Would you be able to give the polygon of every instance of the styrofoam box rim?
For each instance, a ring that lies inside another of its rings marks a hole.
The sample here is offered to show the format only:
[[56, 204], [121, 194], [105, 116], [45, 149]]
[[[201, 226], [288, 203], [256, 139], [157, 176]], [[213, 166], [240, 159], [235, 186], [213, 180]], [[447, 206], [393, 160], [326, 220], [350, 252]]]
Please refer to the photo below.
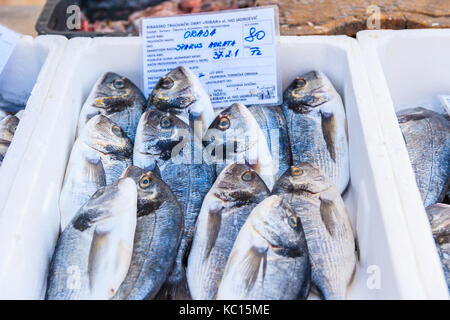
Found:
[[388, 42], [401, 38], [448, 36], [450, 42], [450, 29], [410, 29], [408, 30], [367, 30], [358, 32], [357, 37], [362, 53], [365, 68], [369, 76], [370, 86], [377, 112], [378, 120], [381, 125], [383, 140], [387, 150], [395, 179], [396, 188], [399, 200], [402, 207], [402, 213], [407, 225], [408, 233], [415, 250], [416, 260], [425, 290], [429, 297], [433, 297], [435, 292], [440, 290], [442, 298], [448, 299], [448, 292], [446, 282], [442, 270], [439, 258], [436, 253], [436, 248], [429, 223], [415, 179], [414, 173], [410, 162], [408, 154], [397, 119], [393, 102], [389, 88], [378, 53], [378, 48]]

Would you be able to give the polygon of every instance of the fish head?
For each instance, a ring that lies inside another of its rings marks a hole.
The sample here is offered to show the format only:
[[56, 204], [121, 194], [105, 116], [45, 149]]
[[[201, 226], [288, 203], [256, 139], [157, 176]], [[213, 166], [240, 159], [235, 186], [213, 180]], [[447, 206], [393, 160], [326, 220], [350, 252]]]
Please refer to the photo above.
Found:
[[284, 100], [294, 112], [303, 113], [307, 113], [319, 106], [333, 99], [337, 93], [328, 78], [321, 71], [312, 71], [296, 78], [284, 92]]
[[102, 153], [120, 155], [126, 157], [131, 157], [133, 153], [133, 144], [124, 132], [120, 126], [116, 124], [108, 118], [102, 115], [97, 115], [89, 120], [81, 132], [80, 137], [85, 144], [94, 149]]
[[251, 201], [256, 201], [258, 202], [268, 195], [269, 191], [263, 180], [261, 178], [250, 166], [243, 164], [233, 163], [224, 168], [218, 177], [213, 187], [216, 196], [222, 200], [244, 205]]
[[323, 174], [319, 167], [311, 163], [306, 162], [297, 165], [291, 166], [278, 180], [273, 189], [274, 193], [278, 194], [283, 193], [287, 193], [300, 194], [310, 196], [318, 195], [327, 190], [333, 186], [332, 182]]
[[172, 157], [174, 148], [178, 146], [182, 149], [184, 144], [191, 142], [192, 132], [192, 128], [177, 117], [171, 113], [162, 111], [151, 106], [142, 116], [138, 126], [136, 137], [136, 149], [141, 153], [151, 158], [160, 159], [164, 161], [168, 160]]
[[15, 133], [16, 130], [19, 123], [19, 118], [13, 115], [9, 115], [0, 121], [0, 140], [6, 140], [7, 142], [11, 142]]

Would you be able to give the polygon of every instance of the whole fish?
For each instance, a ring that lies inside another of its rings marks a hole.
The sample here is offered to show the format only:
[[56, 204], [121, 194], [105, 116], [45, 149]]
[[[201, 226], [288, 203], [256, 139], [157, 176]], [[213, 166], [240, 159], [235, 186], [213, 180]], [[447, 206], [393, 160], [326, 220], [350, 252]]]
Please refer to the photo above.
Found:
[[61, 216], [61, 225], [62, 231], [69, 222], [70, 222], [77, 211], [91, 196], [98, 189], [103, 186], [111, 184], [120, 178], [123, 171], [132, 164], [133, 144], [120, 127], [108, 118], [102, 115], [97, 115], [90, 119], [74, 143], [66, 170], [64, 181], [59, 201]]
[[214, 168], [203, 160], [203, 145], [195, 136], [191, 127], [171, 113], [161, 111], [151, 106], [143, 115], [138, 126], [133, 158], [134, 165], [138, 166], [144, 169], [152, 168], [157, 164], [160, 170], [162, 180], [168, 184], [183, 208], [184, 220], [184, 230], [174, 267], [162, 291], [158, 296], [162, 298], [189, 298], [185, 276], [185, 258], [193, 237], [195, 222], [200, 211], [203, 199], [215, 181]]
[[0, 121], [0, 165], [1, 165], [3, 161], [9, 147], [12, 141], [14, 134], [19, 123], [19, 118], [13, 115], [7, 115], [6, 117], [1, 120]]
[[204, 133], [214, 119], [215, 115], [211, 102], [210, 97], [201, 84], [197, 76], [187, 67], [180, 66], [174, 69], [160, 79], [154, 88], [149, 98], [148, 103], [163, 111], [169, 112], [176, 115], [186, 123], [191, 125], [194, 129], [198, 123], [199, 127], [195, 131], [196, 136], [201, 139]]
[[183, 216], [182, 209], [175, 196], [167, 185], [150, 171], [131, 166], [125, 171], [123, 177], [131, 177], [137, 183], [137, 220], [132, 258], [128, 274], [115, 295], [114, 299], [141, 300], [154, 298], [165, 281], [171, 269], [177, 253], [183, 230]]
[[347, 128], [347, 122], [344, 107], [341, 98], [325, 74], [319, 71], [311, 71], [295, 79], [289, 87], [284, 91], [284, 101], [282, 108], [286, 117], [294, 165], [303, 162], [310, 162], [316, 164], [331, 180], [342, 194], [345, 190], [350, 180]]
[[106, 187], [100, 188], [80, 210], [60, 236], [52, 260], [48, 277], [46, 299], [55, 300], [111, 299], [127, 274], [131, 259], [136, 222], [137, 197], [136, 184], [132, 179], [126, 178]]
[[306, 299], [310, 290], [311, 267], [308, 255], [308, 248], [300, 217], [281, 196], [272, 195], [264, 200], [252, 211], [237, 237], [226, 266], [225, 271], [218, 290], [217, 299], [226, 300], [283, 300]]
[[192, 298], [196, 300], [215, 299], [220, 282], [230, 253], [239, 231], [244, 224], [249, 214], [258, 203], [268, 196], [269, 192], [265, 184], [255, 171], [245, 164], [230, 164], [221, 173], [205, 198], [197, 222], [187, 268], [187, 279]]
[[340, 193], [333, 184], [321, 171], [317, 166], [310, 163], [303, 163], [296, 166], [292, 166], [277, 182], [273, 190], [273, 194], [282, 196], [290, 205], [300, 217], [306, 237], [312, 268], [312, 281], [325, 299], [344, 299], [346, 295], [346, 289], [352, 278], [356, 264], [356, 257], [355, 241], [349, 217]]
[[436, 244], [441, 261], [441, 263], [449, 290], [450, 293], [450, 205], [446, 204], [439, 203], [428, 207], [426, 209], [431, 226], [432, 231]]
[[277, 172], [277, 178], [279, 178], [289, 167], [292, 163], [292, 157], [290, 148], [289, 137], [287, 129], [287, 124], [285, 116], [282, 110], [279, 106], [260, 106], [257, 105], [253, 106], [249, 106], [248, 109], [254, 117], [265, 135], [275, 168]]
[[266, 139], [260, 127], [250, 111], [243, 104], [235, 103], [219, 113], [210, 126], [204, 137], [206, 154], [212, 158], [215, 165], [217, 177], [229, 163], [245, 163], [251, 166], [260, 176], [264, 181], [270, 191], [275, 183], [276, 175], [276, 171]]
[[414, 171], [417, 185], [421, 195], [425, 207], [434, 204], [443, 200], [450, 180], [450, 121], [440, 114], [436, 112], [419, 107], [402, 110], [397, 113], [398, 121], [403, 134], [404, 139], [412, 167]]
[[93, 117], [100, 114], [107, 117], [120, 126], [129, 138], [134, 141], [136, 129], [140, 118], [146, 107], [146, 100], [144, 96], [137, 86], [127, 78], [111, 72], [102, 75], [96, 83], [81, 110], [78, 125], [78, 133], [80, 133], [85, 124]]

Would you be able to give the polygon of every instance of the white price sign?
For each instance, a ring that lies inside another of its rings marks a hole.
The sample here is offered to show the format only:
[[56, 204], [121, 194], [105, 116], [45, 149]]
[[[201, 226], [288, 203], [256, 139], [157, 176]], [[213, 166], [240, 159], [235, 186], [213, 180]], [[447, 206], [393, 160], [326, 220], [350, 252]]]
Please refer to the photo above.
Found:
[[14, 49], [16, 44], [20, 37], [20, 34], [17, 33], [1, 25], [0, 26], [0, 75], [7, 63]]
[[212, 12], [201, 14], [170, 17], [146, 18], [142, 20], [144, 83], [145, 94], [147, 98], [160, 78], [178, 66], [186, 66], [195, 73], [210, 95], [214, 108], [226, 107], [236, 102], [248, 105], [253, 104], [281, 104], [281, 77], [277, 69], [277, 56], [276, 47], [279, 35], [278, 9], [274, 6], [247, 9]]

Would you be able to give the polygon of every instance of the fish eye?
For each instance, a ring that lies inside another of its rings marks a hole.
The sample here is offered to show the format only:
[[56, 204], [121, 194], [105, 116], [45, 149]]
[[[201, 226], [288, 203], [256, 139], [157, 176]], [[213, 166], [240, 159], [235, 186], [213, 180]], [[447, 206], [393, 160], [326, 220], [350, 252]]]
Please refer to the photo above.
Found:
[[244, 172], [242, 176], [241, 175], [242, 180], [246, 181], [250, 181], [253, 180], [254, 176], [254, 172], [252, 171], [247, 171], [245, 172]]
[[104, 191], [104, 189], [98, 189], [94, 194], [92, 197], [93, 199], [97, 199], [98, 198], [102, 195], [103, 195]]
[[222, 116], [219, 120], [218, 126], [220, 130], [224, 131], [228, 129], [230, 126], [230, 118], [229, 120], [228, 116]]
[[291, 215], [288, 219], [288, 223], [290, 227], [294, 229], [297, 228], [298, 224], [298, 217]]
[[296, 80], [296, 87], [298, 88], [302, 88], [306, 85], [306, 81], [305, 79], [301, 77], [297, 77]]
[[117, 89], [123, 89], [125, 87], [125, 83], [124, 83], [123, 79], [116, 79], [115, 81], [114, 79], [113, 86]]
[[291, 174], [294, 176], [301, 176], [303, 174], [303, 170], [301, 168], [293, 166], [292, 168], [291, 166]]
[[10, 133], [14, 134], [17, 128], [17, 127], [15, 124], [13, 127], [12, 125], [9, 129]]
[[172, 122], [170, 118], [166, 116], [161, 119], [160, 124], [162, 128], [169, 128], [171, 126]]
[[170, 78], [166, 76], [163, 76], [160, 80], [160, 86], [165, 89], [169, 89], [173, 87], [174, 83], [174, 81]]
[[122, 131], [121, 129], [118, 125], [114, 125], [112, 128], [112, 132], [115, 133], [113, 134], [119, 137], [123, 136], [122, 135]]
[[148, 176], [143, 176], [139, 182], [139, 186], [143, 189], [145, 189], [149, 187], [151, 182], [151, 178]]

